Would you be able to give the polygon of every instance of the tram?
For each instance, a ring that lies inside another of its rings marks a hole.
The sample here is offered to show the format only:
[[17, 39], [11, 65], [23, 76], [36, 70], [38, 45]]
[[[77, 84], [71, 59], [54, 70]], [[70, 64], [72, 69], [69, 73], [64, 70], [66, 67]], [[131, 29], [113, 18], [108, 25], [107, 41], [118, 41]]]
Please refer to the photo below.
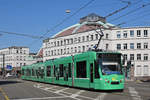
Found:
[[47, 61], [21, 67], [22, 76], [21, 77], [22, 79], [48, 83], [63, 85], [74, 87], [86, 88], [90, 89], [99, 90], [123, 90], [124, 88], [125, 76], [124, 78], [123, 68], [122, 64], [121, 53], [116, 52], [96, 51], [88, 51], [83, 53], [82, 53], [71, 56], [60, 58], [49, 60]]

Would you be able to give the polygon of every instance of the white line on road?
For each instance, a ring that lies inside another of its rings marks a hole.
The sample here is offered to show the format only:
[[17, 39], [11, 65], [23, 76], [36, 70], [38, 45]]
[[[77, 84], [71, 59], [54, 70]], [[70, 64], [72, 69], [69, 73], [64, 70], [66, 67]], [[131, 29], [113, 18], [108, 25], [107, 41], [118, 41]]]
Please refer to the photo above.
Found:
[[76, 93], [71, 95], [72, 98], [74, 98], [78, 96], [80, 95], [78, 94], [82, 94], [80, 93], [84, 92], [84, 90], [80, 90], [80, 91]]
[[14, 100], [37, 100], [48, 99], [52, 99], [63, 98], [70, 97], [68, 96], [60, 96], [58, 97], [48, 97], [36, 98], [30, 98], [18, 99], [11, 99]]
[[[50, 88], [45, 87], [38, 85], [34, 85], [34, 87], [41, 89], [45, 91], [46, 91], [50, 92], [55, 93], [62, 96], [67, 97], [74, 98], [72, 99], [81, 100], [75, 97], [80, 97], [91, 100], [93, 100], [95, 99], [90, 97], [79, 95], [83, 92], [86, 92], [83, 90], [79, 90], [77, 93], [73, 94], [68, 92], [63, 91], [69, 88], [60, 89], [62, 90], [54, 89], [55, 86], [54, 86]], [[100, 100], [104, 100], [103, 99], [105, 95], [102, 95], [101, 97], [102, 99]], [[56, 92], [52, 91], [54, 90], [58, 90]], [[67, 94], [71, 96], [64, 95]], [[56, 85], [56, 87], [57, 87], [57, 86]], [[60, 93], [61, 92], [63, 93]], [[66, 94], [63, 94], [64, 93]]]
[[68, 89], [69, 88], [65, 88], [61, 89], [57, 91], [53, 92], [55, 93], [58, 93], [63, 92], [63, 91]]
[[102, 93], [94, 100], [104, 100], [104, 98], [107, 94], [106, 93]]
[[142, 98], [141, 97], [135, 89], [136, 88], [131, 87], [127, 87], [129, 88], [129, 91], [133, 99], [134, 100], [142, 100]]

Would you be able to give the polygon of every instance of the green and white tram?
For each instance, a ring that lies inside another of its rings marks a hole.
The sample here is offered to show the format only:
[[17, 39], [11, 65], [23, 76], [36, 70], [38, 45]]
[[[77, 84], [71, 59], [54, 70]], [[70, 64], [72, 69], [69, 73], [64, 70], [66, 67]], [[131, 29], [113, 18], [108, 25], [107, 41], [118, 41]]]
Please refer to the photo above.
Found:
[[121, 53], [115, 52], [106, 52], [98, 51], [100, 52], [93, 51], [90, 51], [86, 52], [72, 56], [50, 60], [47, 61], [42, 63], [38, 63], [26, 66], [23, 66], [21, 70], [22, 70], [22, 79], [27, 80], [37, 81], [41, 82], [57, 84], [70, 86], [75, 87], [85, 88], [99, 90], [122, 90], [124, 89], [124, 85], [125, 79], [123, 71], [121, 56]]

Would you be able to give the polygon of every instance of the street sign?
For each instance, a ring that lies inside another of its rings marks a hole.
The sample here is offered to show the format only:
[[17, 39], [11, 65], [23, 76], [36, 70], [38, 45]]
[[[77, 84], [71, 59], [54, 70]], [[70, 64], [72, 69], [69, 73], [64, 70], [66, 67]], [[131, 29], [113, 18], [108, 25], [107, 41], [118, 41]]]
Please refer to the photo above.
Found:
[[6, 68], [8, 70], [12, 70], [12, 66], [11, 65], [7, 65]]

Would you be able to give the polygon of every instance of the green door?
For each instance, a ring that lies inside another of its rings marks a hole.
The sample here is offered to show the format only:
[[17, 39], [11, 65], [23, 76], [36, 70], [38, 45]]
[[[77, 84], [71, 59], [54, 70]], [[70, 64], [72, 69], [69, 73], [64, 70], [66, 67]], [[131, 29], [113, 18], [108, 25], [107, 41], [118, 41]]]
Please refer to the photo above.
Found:
[[92, 62], [90, 65], [90, 88], [94, 88], [94, 67]]

